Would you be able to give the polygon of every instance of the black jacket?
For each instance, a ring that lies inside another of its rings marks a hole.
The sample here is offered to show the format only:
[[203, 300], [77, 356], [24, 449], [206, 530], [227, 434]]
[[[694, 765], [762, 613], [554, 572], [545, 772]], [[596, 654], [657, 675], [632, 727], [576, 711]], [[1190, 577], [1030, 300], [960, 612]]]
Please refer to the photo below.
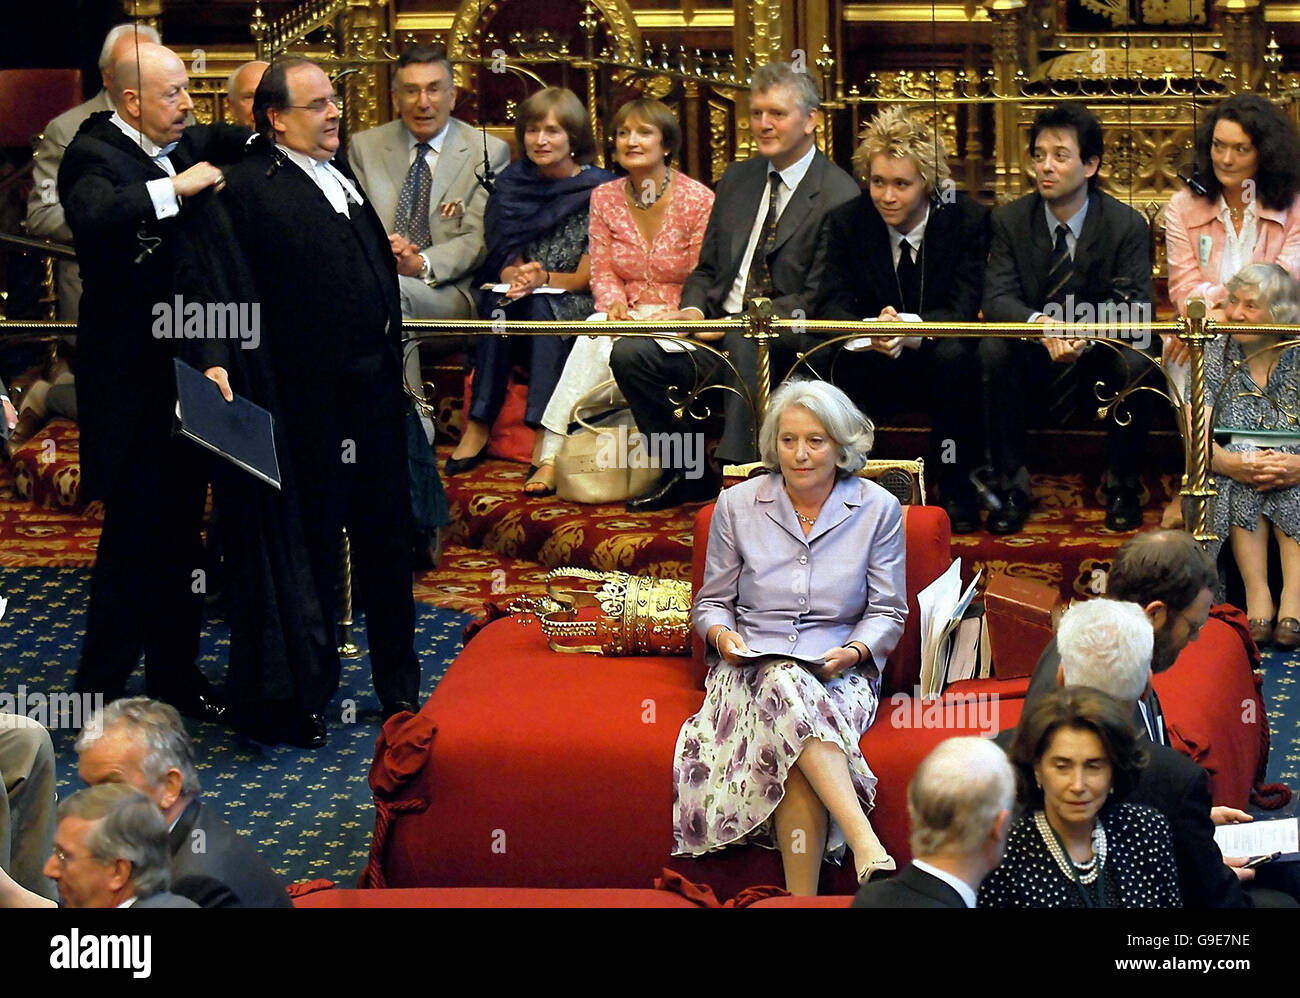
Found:
[[909, 864], [894, 877], [883, 880], [873, 880], [861, 888], [852, 904], [852, 908], [900, 908], [919, 909], [966, 908], [964, 901], [955, 889], [941, 880]]
[[171, 893], [189, 898], [201, 907], [245, 907], [286, 908], [292, 905], [280, 881], [259, 853], [226, 822], [197, 798], [190, 801], [169, 834], [172, 878]]

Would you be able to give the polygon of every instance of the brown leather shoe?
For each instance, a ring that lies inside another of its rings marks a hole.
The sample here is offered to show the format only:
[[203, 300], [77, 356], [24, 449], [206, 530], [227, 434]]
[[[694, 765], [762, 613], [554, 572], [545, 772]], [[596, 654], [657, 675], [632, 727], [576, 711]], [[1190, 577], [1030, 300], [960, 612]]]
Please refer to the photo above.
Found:
[[1274, 641], [1274, 629], [1272, 621], [1260, 618], [1255, 618], [1248, 621], [1249, 632], [1252, 639], [1259, 648], [1269, 647]]
[[1300, 621], [1296, 618], [1283, 618], [1278, 621], [1274, 632], [1273, 639], [1275, 646], [1284, 649], [1292, 649], [1300, 646]]

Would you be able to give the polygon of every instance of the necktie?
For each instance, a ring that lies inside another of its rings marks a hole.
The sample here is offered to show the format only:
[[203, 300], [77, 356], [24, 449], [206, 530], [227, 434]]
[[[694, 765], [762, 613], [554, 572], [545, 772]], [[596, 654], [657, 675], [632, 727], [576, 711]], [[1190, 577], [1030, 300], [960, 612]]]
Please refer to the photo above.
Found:
[[774, 172], [770, 176], [770, 187], [767, 212], [765, 216], [748, 270], [744, 298], [746, 305], [755, 297], [765, 297], [770, 295], [773, 289], [771, 285], [771, 275], [767, 259], [768, 255], [774, 247], [778, 217], [778, 198], [781, 182], [781, 176]]
[[399, 197], [395, 226], [398, 232], [421, 249], [430, 245], [429, 213], [432, 173], [426, 160], [426, 155], [431, 148], [427, 142], [416, 145], [416, 155], [403, 184]]
[[911, 243], [905, 238], [900, 245], [900, 254], [897, 269], [897, 279], [903, 312], [920, 313], [919, 269], [914, 258]]
[[1057, 225], [1055, 242], [1050, 259], [1047, 284], [1049, 290], [1045, 301], [1063, 304], [1066, 289], [1074, 276], [1073, 260], [1070, 254], [1066, 235], [1068, 231], [1066, 225]]

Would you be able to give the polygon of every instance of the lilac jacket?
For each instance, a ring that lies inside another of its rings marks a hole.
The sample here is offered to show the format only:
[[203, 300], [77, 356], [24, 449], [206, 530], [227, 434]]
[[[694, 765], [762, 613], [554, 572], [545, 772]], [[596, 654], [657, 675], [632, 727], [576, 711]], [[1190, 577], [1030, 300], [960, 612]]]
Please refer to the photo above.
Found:
[[[780, 474], [767, 474], [722, 491], [711, 524], [703, 582], [693, 604], [693, 622], [701, 636], [717, 623], [738, 631], [752, 650], [816, 657], [853, 639], [863, 642], [880, 668], [902, 637], [907, 613], [903, 519], [899, 501], [876, 483], [855, 476], [837, 481], [808, 537], [804, 537]], [[717, 662], [717, 653], [710, 647], [711, 661]]]
[[[1169, 299], [1180, 315], [1185, 314], [1187, 301], [1194, 297], [1204, 298], [1210, 307], [1227, 301], [1227, 292], [1219, 276], [1227, 233], [1219, 217], [1218, 204], [1184, 189], [1173, 196], [1166, 209], [1166, 245]], [[1259, 204], [1255, 246], [1251, 258], [1252, 262], [1277, 263], [1286, 268], [1295, 278], [1300, 279], [1300, 196], [1287, 210], [1277, 211]], [[1209, 258], [1202, 263], [1200, 248], [1201, 236], [1209, 236]]]

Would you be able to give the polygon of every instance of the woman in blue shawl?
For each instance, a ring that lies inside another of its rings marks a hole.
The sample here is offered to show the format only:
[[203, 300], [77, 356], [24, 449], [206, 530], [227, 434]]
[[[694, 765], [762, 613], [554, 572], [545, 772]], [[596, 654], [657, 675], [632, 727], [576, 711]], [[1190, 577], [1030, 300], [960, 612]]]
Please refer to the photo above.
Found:
[[[520, 106], [516, 123], [518, 146], [526, 155], [502, 172], [486, 207], [485, 226], [488, 253], [475, 283], [507, 285], [509, 290], [477, 292], [479, 317], [511, 320], [583, 320], [595, 310], [589, 287], [588, 226], [589, 199], [592, 189], [614, 178], [610, 172], [591, 165], [597, 150], [585, 108], [569, 89], [550, 87], [533, 94]], [[486, 456], [491, 426], [503, 405], [516, 345], [526, 344], [529, 381], [525, 423], [538, 428], [567, 356], [572, 337], [550, 336], [513, 339], [490, 335], [477, 338], [474, 383], [465, 431], [445, 470], [451, 475], [470, 470]]]

